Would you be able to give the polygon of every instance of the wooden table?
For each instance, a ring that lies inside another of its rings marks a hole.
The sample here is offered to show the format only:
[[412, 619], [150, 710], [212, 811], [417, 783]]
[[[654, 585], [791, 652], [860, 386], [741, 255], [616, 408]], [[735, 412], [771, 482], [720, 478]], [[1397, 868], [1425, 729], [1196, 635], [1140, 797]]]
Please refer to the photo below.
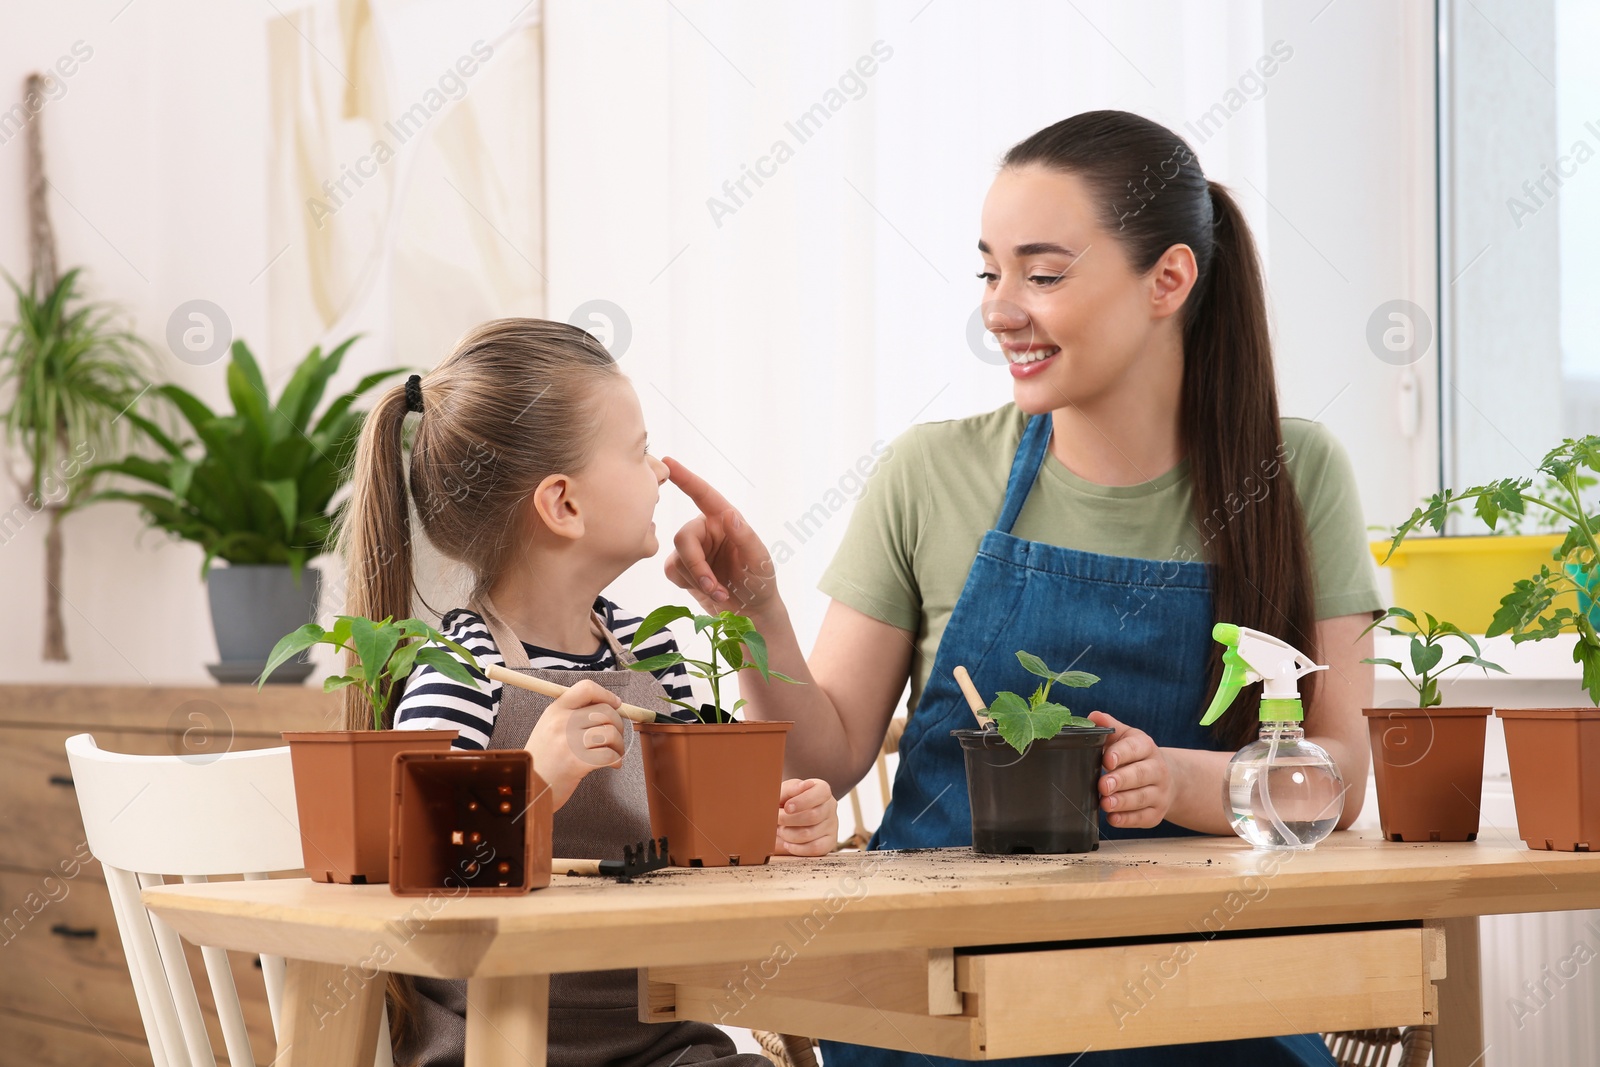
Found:
[[191, 942], [288, 956], [283, 1064], [367, 1064], [374, 1052], [385, 971], [469, 979], [468, 1065], [544, 1064], [548, 974], [615, 967], [640, 968], [641, 1018], [701, 1020], [970, 1059], [1400, 1025], [1435, 1024], [1438, 1067], [1485, 1067], [1477, 967], [1477, 915], [1600, 908], [1600, 855], [1529, 851], [1510, 832], [1486, 829], [1477, 843], [1387, 844], [1374, 833], [1337, 832], [1311, 853], [1257, 853], [1235, 839], [1204, 837], [1104, 844], [1096, 854], [1058, 857], [983, 857], [964, 849], [839, 854], [816, 860], [775, 859], [768, 867], [665, 871], [629, 884], [556, 876], [550, 887], [523, 897], [398, 898], [382, 886], [333, 886], [294, 879], [146, 889], [145, 903]]

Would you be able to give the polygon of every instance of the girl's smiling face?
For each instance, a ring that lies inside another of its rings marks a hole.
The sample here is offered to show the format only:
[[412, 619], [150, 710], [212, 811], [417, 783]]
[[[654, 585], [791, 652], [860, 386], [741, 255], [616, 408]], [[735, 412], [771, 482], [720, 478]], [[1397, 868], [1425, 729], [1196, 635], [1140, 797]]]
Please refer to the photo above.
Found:
[[[1001, 169], [983, 205], [979, 249], [983, 263], [983, 322], [1000, 343], [1014, 379], [1014, 397], [1018, 407], [1031, 416], [1071, 405], [1087, 406], [1130, 383], [1158, 330], [1179, 331], [1175, 313], [1194, 282], [1193, 258], [1187, 246], [1176, 245], [1143, 275], [1134, 271], [1113, 231], [1106, 229], [1084, 182], [1072, 173], [1032, 164]], [[1181, 275], [1187, 257], [1187, 281]]]
[[652, 515], [660, 495], [659, 488], [669, 477], [668, 467], [649, 453], [647, 435], [641, 407], [630, 381], [620, 374], [596, 386], [590, 405], [598, 422], [592, 456], [581, 472], [573, 478], [575, 494], [584, 516], [583, 538], [596, 555], [624, 568], [660, 550]]

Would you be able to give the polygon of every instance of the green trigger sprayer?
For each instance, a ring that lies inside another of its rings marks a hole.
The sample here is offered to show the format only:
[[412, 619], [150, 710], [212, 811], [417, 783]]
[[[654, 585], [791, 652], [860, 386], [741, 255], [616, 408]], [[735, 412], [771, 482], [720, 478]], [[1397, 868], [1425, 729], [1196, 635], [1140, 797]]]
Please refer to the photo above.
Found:
[[1306, 674], [1327, 669], [1288, 644], [1268, 634], [1227, 623], [1217, 623], [1212, 636], [1225, 647], [1219, 688], [1200, 723], [1209, 726], [1229, 707], [1244, 684], [1263, 682], [1259, 738], [1236, 753], [1228, 767], [1223, 800], [1236, 833], [1255, 847], [1274, 850], [1310, 849], [1333, 831], [1342, 810], [1344, 786], [1338, 769], [1324, 748], [1305, 740], [1298, 680]]

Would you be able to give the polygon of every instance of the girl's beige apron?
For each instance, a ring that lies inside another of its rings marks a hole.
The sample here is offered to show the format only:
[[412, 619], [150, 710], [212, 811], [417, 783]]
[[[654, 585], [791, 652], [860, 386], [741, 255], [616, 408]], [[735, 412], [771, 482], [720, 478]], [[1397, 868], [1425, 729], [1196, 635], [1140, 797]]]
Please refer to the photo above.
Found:
[[[547, 1062], [553, 1067], [666, 1067], [714, 1063], [722, 1067], [771, 1067], [763, 1056], [736, 1054], [727, 1035], [707, 1023], [648, 1024], [637, 1019], [637, 971], [629, 969], [551, 975]], [[635, 845], [651, 837], [640, 746], [631, 728], [624, 731], [626, 750], [621, 768], [596, 769], [583, 779], [565, 805], [553, 815], [553, 844], [555, 856], [578, 858], [621, 858], [623, 845]], [[634, 660], [594, 614], [593, 625], [623, 669], [599, 671], [536, 670], [529, 667], [524, 645], [485, 603], [473, 607], [483, 619], [508, 668], [568, 686], [590, 679], [629, 703], [670, 712], [661, 684], [650, 673], [624, 669]], [[428, 1067], [456, 1067], [464, 1062], [466, 981], [416, 977], [418, 1047], [402, 1047], [399, 1062]], [[503, 686], [489, 748], [523, 748], [551, 698], [512, 686]]]

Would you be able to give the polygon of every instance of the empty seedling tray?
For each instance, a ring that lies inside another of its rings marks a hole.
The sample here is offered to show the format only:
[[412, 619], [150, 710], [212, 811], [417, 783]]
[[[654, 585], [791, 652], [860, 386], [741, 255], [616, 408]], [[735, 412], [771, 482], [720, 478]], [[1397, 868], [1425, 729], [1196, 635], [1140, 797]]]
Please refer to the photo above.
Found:
[[392, 776], [389, 885], [395, 895], [428, 895], [441, 892], [515, 896], [550, 884], [552, 851], [550, 794], [543, 780], [534, 772], [531, 754], [521, 749], [474, 752], [402, 752], [395, 757]]

